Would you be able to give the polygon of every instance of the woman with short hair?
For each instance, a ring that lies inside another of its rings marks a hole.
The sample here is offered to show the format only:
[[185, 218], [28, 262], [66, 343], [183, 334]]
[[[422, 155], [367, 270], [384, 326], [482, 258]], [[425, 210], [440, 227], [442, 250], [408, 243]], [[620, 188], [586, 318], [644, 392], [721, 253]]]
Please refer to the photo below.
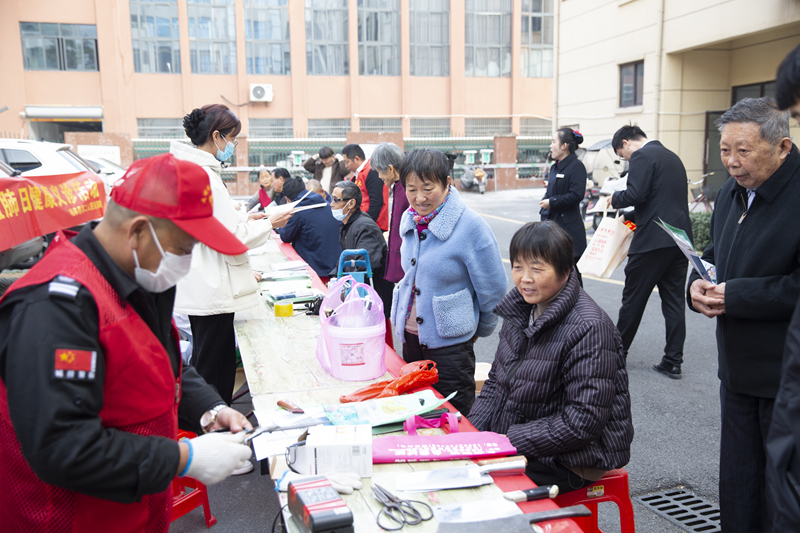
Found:
[[623, 467], [630, 460], [630, 446], [633, 436], [626, 364], [620, 335], [611, 319], [580, 286], [573, 264], [573, 244], [571, 238], [553, 221], [528, 223], [515, 233], [509, 246], [514, 287], [495, 308], [495, 313], [503, 318], [499, 344], [489, 376], [468, 416], [471, 423], [479, 430], [505, 434], [519, 453], [528, 457], [526, 473], [537, 485], [556, 484], [562, 493], [592, 485], [610, 470]]
[[267, 168], [263, 168], [258, 173], [259, 190], [249, 199], [246, 209], [248, 212], [252, 210], [258, 205], [259, 207], [257, 212], [264, 212], [273, 199], [275, 192], [272, 188], [272, 174]]
[[466, 207], [455, 188], [451, 186], [450, 167], [447, 157], [441, 151], [421, 147], [408, 153], [401, 162], [399, 172], [410, 206], [402, 216], [399, 231], [402, 238], [401, 261], [405, 276], [396, 287], [393, 300], [392, 318], [396, 334], [403, 342], [403, 357], [405, 361], [432, 360], [438, 364], [439, 381], [433, 387], [444, 396], [457, 392], [450, 404], [463, 413], [468, 413], [475, 399], [475, 357], [473, 345], [477, 338], [490, 336], [499, 321], [492, 311], [506, 292], [507, 278], [497, 242], [489, 226], [478, 214]]
[[388, 254], [386, 263], [385, 276], [386, 280], [395, 283], [400, 281], [404, 275], [402, 267], [400, 254], [401, 238], [399, 232], [400, 222], [403, 214], [410, 206], [403, 186], [400, 182], [399, 169], [405, 154], [398, 146], [392, 143], [380, 143], [375, 149], [370, 159], [371, 167], [377, 171], [380, 177], [391, 192], [393, 200], [392, 206], [388, 239]]

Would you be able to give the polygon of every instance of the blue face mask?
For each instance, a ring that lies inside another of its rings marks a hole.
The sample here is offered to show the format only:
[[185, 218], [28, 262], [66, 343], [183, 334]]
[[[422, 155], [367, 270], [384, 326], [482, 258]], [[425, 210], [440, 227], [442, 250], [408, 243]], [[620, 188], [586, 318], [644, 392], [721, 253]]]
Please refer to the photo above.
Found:
[[[225, 162], [230, 159], [233, 154], [236, 145], [230, 142], [227, 142], [226, 146], [224, 151], [220, 150], [216, 143], [214, 144], [218, 148], [217, 152], [216, 157], [220, 162]], [[225, 140], [224, 136], [221, 137]]]

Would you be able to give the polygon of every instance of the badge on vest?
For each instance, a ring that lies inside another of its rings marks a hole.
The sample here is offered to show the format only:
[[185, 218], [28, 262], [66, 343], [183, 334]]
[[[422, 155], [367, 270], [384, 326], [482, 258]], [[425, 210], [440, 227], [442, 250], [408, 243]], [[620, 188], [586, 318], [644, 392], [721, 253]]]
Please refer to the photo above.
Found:
[[556, 178], [564, 178], [565, 176], [564, 174], [560, 173], [558, 174], [556, 174]]
[[95, 378], [96, 366], [96, 358], [97, 352], [85, 350], [67, 349], [56, 349], [55, 354], [54, 377], [60, 379], [92, 380]]

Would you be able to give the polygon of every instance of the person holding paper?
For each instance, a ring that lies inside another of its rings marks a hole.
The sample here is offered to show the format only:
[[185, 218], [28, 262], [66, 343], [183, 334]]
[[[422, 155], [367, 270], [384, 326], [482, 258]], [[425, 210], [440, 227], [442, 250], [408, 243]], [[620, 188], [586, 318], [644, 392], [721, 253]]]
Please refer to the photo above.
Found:
[[617, 323], [622, 338], [626, 356], [635, 337], [650, 296], [657, 286], [666, 328], [666, 343], [661, 361], [651, 368], [673, 379], [680, 379], [686, 328], [685, 324], [684, 289], [688, 261], [674, 241], [656, 222], [661, 220], [684, 231], [691, 240], [692, 232], [688, 209], [688, 189], [686, 171], [679, 157], [655, 140], [648, 140], [644, 132], [637, 125], [627, 125], [617, 130], [612, 139], [612, 147], [618, 155], [630, 162], [626, 189], [613, 194], [611, 204], [614, 209], [635, 206], [635, 229], [628, 254], [622, 300]]
[[329, 274], [338, 264], [342, 249], [339, 244], [339, 225], [333, 215], [330, 207], [321, 195], [306, 190], [302, 180], [298, 178], [291, 178], [284, 181], [283, 190], [285, 195], [291, 202], [300, 201], [295, 205], [296, 212], [283, 228], [277, 230], [283, 242], [290, 243], [303, 260], [327, 283]]
[[[175, 303], [175, 312], [188, 315], [192, 328], [194, 344], [192, 361], [198, 372], [207, 382], [215, 387], [225, 402], [229, 404], [233, 395], [236, 367], [236, 350], [233, 320], [235, 312], [259, 305], [258, 286], [252, 272], [247, 254], [226, 255], [200, 243], [192, 254], [191, 271], [179, 282]], [[223, 163], [232, 157], [241, 127], [239, 119], [224, 105], [215, 104], [194, 110], [184, 117], [184, 129], [193, 146], [179, 141], [171, 141], [170, 151], [176, 158], [192, 162], [205, 169], [210, 182], [206, 202], [212, 202], [215, 217], [250, 249], [261, 246], [269, 239], [273, 228], [283, 227], [292, 215], [287, 212], [267, 217], [264, 213], [248, 214], [244, 211], [237, 211], [220, 175]], [[277, 169], [273, 174], [273, 187], [277, 193], [282, 182]]]
[[687, 300], [690, 308], [716, 320], [720, 386], [721, 427], [719, 491], [722, 530], [726, 532], [768, 531], [774, 512], [774, 497], [765, 486], [765, 445], [781, 377], [784, 347], [791, 318], [800, 294], [800, 225], [796, 221], [800, 196], [800, 154], [790, 138], [788, 115], [770, 98], [746, 98], [735, 104], [716, 121], [721, 133], [720, 148], [722, 161], [731, 176], [717, 194], [710, 227], [711, 242], [701, 258], [716, 266], [717, 284], [705, 281], [693, 270], [687, 286]]
[[[178, 335], [172, 316], [176, 282], [187, 272], [200, 243], [223, 254], [243, 254], [247, 249], [212, 213], [209, 176], [199, 165], [165, 154], [136, 161], [114, 187], [103, 220], [85, 225], [79, 233], [58, 231], [45, 256], [0, 299], [0, 453], [2, 457], [0, 507], [3, 531], [60, 533], [113, 531], [119, 533], [164, 532], [168, 529], [173, 506], [172, 480], [186, 474], [206, 484], [216, 483], [249, 464], [250, 449], [242, 443], [251, 425], [242, 413], [228, 407], [194, 369], [181, 361]], [[193, 439], [177, 442], [178, 428], [201, 434]], [[233, 433], [209, 433], [226, 427]]]

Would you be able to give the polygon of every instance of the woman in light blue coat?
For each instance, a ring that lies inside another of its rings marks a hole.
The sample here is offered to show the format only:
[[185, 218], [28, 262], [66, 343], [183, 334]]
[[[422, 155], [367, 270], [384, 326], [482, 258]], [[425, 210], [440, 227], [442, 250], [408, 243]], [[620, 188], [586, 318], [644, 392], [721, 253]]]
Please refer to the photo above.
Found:
[[424, 148], [411, 151], [402, 161], [399, 172], [410, 206], [403, 216], [400, 224], [401, 246], [401, 264], [406, 276], [396, 285], [393, 301], [392, 319], [396, 333], [403, 342], [403, 357], [405, 361], [432, 360], [437, 363], [439, 382], [433, 387], [445, 396], [457, 392], [451, 402], [460, 412], [468, 413], [475, 399], [475, 358], [473, 345], [477, 338], [490, 336], [499, 321], [492, 311], [506, 293], [507, 279], [496, 239], [488, 225], [480, 216], [466, 207], [450, 180], [448, 159], [438, 150]]

